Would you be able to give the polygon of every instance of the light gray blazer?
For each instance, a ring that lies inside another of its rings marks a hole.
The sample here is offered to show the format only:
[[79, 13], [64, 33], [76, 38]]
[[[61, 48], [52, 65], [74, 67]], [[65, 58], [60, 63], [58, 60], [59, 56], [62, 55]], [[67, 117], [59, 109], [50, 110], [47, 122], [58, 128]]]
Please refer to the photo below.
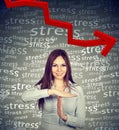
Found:
[[[74, 84], [70, 83], [71, 91], [71, 93], [74, 93], [78, 95], [78, 96], [71, 98], [63, 98], [62, 102], [63, 106], [64, 112], [67, 116], [68, 117], [66, 122], [65, 122], [59, 118], [59, 116], [57, 114], [57, 97], [56, 95], [50, 96], [48, 94], [48, 89], [40, 89], [40, 85], [24, 92], [23, 92], [22, 96], [22, 100], [26, 102], [27, 101], [36, 101], [41, 98], [44, 98], [44, 108], [42, 112], [42, 122], [41, 129], [39, 130], [76, 130], [76, 128], [83, 128], [85, 124], [85, 100], [82, 88], [76, 84]], [[54, 89], [54, 86], [52, 86], [51, 89]]]

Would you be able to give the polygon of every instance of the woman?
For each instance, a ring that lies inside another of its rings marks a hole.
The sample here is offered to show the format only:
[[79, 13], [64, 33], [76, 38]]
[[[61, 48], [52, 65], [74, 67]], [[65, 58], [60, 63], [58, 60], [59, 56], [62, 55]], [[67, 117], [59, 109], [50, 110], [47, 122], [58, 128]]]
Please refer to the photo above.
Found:
[[25, 101], [39, 100], [38, 101], [39, 108], [42, 108], [42, 122], [40, 130], [76, 130], [76, 128], [80, 128], [84, 127], [85, 123], [85, 102], [83, 92], [81, 87], [74, 83], [71, 73], [71, 68], [68, 56], [66, 52], [64, 50], [60, 49], [55, 49], [57, 50], [52, 51], [47, 60], [47, 61], [44, 74], [40, 81], [38, 82], [32, 90], [26, 91], [23, 93], [22, 98]]

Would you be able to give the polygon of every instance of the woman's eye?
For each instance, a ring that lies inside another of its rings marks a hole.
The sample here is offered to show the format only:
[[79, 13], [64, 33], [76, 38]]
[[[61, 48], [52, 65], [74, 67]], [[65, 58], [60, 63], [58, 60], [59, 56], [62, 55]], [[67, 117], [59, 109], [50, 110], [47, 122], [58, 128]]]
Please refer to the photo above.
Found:
[[54, 64], [51, 66], [55, 67], [58, 65]]
[[66, 64], [62, 64], [63, 67], [66, 67]]
[[[53, 64], [52, 67], [57, 67], [58, 65], [57, 64]], [[63, 64], [60, 66], [65, 67], [66, 67], [66, 64]]]

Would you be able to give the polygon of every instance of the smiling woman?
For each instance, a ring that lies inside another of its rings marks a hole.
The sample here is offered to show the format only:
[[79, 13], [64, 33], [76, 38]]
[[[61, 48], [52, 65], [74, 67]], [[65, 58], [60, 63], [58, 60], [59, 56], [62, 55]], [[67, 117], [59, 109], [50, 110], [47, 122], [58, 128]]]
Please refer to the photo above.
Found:
[[62, 130], [60, 129], [67, 130], [76, 130], [76, 128], [80, 128], [84, 127], [85, 123], [85, 101], [83, 91], [81, 87], [76, 84], [73, 80], [71, 72], [71, 68], [69, 59], [67, 54], [64, 50], [60, 49], [55, 49], [57, 50], [52, 51], [49, 56], [46, 63], [44, 75], [43, 76], [33, 89], [25, 91], [22, 96], [23, 101], [29, 101], [38, 100], [39, 109], [40, 108], [42, 108], [42, 122], [40, 128], [40, 130]]
[[56, 80], [61, 80], [62, 82], [62, 80], [66, 74], [67, 70], [66, 64], [65, 61], [62, 56], [58, 56], [54, 61], [52, 67], [52, 74], [55, 80], [54, 79], [54, 83]]

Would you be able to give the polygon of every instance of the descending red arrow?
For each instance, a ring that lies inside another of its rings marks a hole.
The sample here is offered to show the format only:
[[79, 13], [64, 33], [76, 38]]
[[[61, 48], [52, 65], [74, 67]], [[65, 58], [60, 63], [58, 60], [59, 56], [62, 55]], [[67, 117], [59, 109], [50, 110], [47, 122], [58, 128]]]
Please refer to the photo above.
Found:
[[7, 8], [13, 8], [19, 6], [29, 6], [41, 8], [43, 9], [44, 17], [45, 24], [46, 24], [59, 27], [64, 28], [68, 30], [68, 44], [76, 45], [78, 46], [89, 47], [94, 46], [105, 45], [105, 46], [101, 52], [102, 55], [105, 56], [107, 55], [115, 44], [117, 40], [117, 39], [113, 37], [98, 30], [94, 31], [94, 36], [98, 37], [98, 39], [90, 40], [86, 40], [74, 39], [73, 36], [73, 25], [71, 23], [65, 22], [59, 20], [51, 19], [50, 16], [48, 4], [48, 2], [44, 2], [36, 0], [18, 0], [14, 1], [10, 0], [4, 0], [6, 4]]

